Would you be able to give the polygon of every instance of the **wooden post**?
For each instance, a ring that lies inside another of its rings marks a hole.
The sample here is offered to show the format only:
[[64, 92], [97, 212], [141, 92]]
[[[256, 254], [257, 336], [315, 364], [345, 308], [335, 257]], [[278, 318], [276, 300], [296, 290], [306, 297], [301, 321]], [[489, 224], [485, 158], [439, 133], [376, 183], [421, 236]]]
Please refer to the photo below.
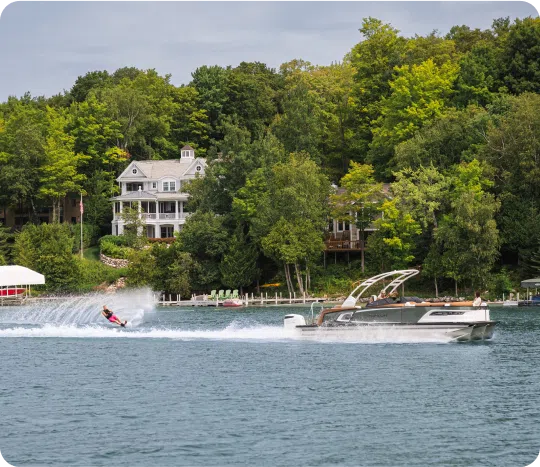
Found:
[[303, 298], [303, 302], [305, 305], [306, 301], [306, 293], [304, 290]]
[[278, 304], [277, 291], [275, 294], [275, 304], [277, 305]]
[[293, 300], [296, 301], [296, 294], [297, 293], [293, 292]]
[[292, 301], [292, 297], [290, 291], [289, 293], [289, 302], [291, 305]]
[[264, 303], [264, 300], [262, 292], [260, 295], [261, 305], [265, 304]]

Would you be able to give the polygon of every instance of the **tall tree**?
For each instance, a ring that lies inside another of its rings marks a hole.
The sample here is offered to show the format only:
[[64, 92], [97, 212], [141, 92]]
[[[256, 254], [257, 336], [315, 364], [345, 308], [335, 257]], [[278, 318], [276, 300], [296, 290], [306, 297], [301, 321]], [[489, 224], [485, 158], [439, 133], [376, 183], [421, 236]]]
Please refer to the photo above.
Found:
[[79, 166], [89, 159], [89, 156], [74, 153], [74, 137], [66, 133], [67, 121], [66, 115], [48, 107], [47, 113], [49, 125], [47, 138], [44, 150], [46, 159], [42, 169], [40, 195], [53, 201], [52, 222], [58, 222], [60, 218], [60, 207], [67, 194], [82, 192], [82, 183], [86, 177], [78, 172]]
[[458, 66], [449, 61], [438, 67], [433, 60], [429, 59], [419, 65], [403, 66], [396, 69], [396, 77], [390, 84], [393, 93], [384, 101], [380, 116], [375, 123], [369, 158], [377, 170], [389, 177], [388, 163], [392, 160], [395, 145], [409, 138], [426, 122], [441, 115], [447, 104], [452, 91], [453, 84], [458, 72]]

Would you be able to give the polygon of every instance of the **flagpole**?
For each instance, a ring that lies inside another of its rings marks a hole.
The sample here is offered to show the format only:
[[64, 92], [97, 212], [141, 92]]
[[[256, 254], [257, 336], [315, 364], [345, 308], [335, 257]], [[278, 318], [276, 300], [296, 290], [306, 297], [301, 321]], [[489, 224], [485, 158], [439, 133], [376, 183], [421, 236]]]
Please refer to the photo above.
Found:
[[83, 257], [83, 212], [84, 212], [82, 200], [82, 191], [80, 194], [80, 254], [81, 260]]

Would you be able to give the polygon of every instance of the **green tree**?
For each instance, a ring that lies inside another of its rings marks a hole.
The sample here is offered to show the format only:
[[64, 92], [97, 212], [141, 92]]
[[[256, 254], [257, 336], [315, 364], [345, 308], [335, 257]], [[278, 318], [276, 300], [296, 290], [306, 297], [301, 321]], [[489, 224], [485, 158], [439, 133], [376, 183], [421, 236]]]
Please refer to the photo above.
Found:
[[155, 257], [152, 254], [151, 250], [147, 249], [143, 249], [141, 250], [132, 250], [128, 257], [129, 262], [126, 280], [128, 285], [135, 287], [151, 286], [154, 282], [155, 276], [157, 270]]
[[231, 238], [228, 249], [224, 254], [220, 266], [220, 270], [222, 277], [222, 282], [225, 286], [242, 289], [244, 286], [248, 286], [257, 278], [259, 271], [257, 267], [258, 252], [254, 243], [249, 243], [241, 231], [237, 231]]
[[356, 71], [352, 93], [355, 128], [355, 134], [351, 142], [351, 146], [358, 155], [360, 161], [364, 161], [372, 139], [371, 127], [373, 122], [381, 116], [381, 103], [390, 93], [390, 87], [389, 83], [393, 77], [397, 66], [401, 65], [405, 53], [406, 39], [398, 35], [399, 31], [375, 18], [363, 18], [362, 26], [359, 31], [363, 36], [363, 40], [353, 47], [349, 55], [350, 62]]
[[190, 85], [197, 90], [200, 108], [205, 111], [211, 128], [210, 133], [210, 137], [214, 139], [221, 139], [221, 134], [219, 128], [219, 122], [223, 113], [223, 109], [228, 100], [228, 90], [227, 77], [228, 71], [219, 66], [207, 66], [205, 65], [198, 68], [191, 74], [192, 78]]
[[491, 193], [484, 190], [493, 184], [485, 175], [486, 167], [475, 160], [468, 164], [464, 163], [456, 167], [451, 193], [451, 209], [449, 213], [444, 215], [435, 232], [435, 239], [442, 249], [443, 253], [442, 259], [447, 277], [454, 279], [457, 296], [458, 280], [468, 280], [473, 287], [483, 286], [499, 253], [499, 236], [495, 216], [499, 208], [500, 204]]
[[415, 239], [421, 232], [420, 226], [409, 213], [404, 212], [398, 208], [396, 200], [385, 200], [379, 209], [383, 216], [375, 221], [376, 230], [370, 238], [369, 251], [370, 255], [379, 266], [381, 271], [393, 269], [405, 269], [414, 259], [413, 251]]
[[0, 266], [10, 264], [12, 246], [11, 241], [12, 237], [13, 237], [8, 228], [5, 227], [0, 224]]
[[410, 138], [425, 123], [441, 115], [447, 104], [452, 91], [453, 84], [458, 72], [458, 66], [449, 61], [438, 67], [431, 58], [418, 65], [396, 67], [396, 77], [390, 84], [392, 92], [388, 99], [384, 100], [380, 116], [375, 123], [369, 158], [375, 168], [388, 176], [389, 172], [387, 167], [393, 156], [394, 146], [403, 141]]
[[370, 165], [351, 162], [349, 171], [341, 180], [340, 185], [343, 190], [331, 195], [330, 200], [331, 211], [332, 217], [342, 221], [346, 221], [357, 226], [361, 234], [361, 271], [365, 272], [365, 231], [373, 222], [379, 213], [379, 208], [384, 196], [382, 183], [376, 183], [375, 179], [373, 175], [374, 171], [372, 166]]
[[142, 249], [147, 244], [146, 225], [144, 220], [142, 219], [141, 214], [137, 208], [124, 207], [121, 217], [124, 222], [124, 232], [123, 234], [127, 245], [138, 250]]
[[39, 225], [27, 224], [20, 233], [16, 234], [13, 252], [14, 263], [31, 268], [44, 275], [46, 280], [45, 289], [51, 291], [69, 291], [75, 288], [79, 278], [79, 272], [77, 260], [72, 253], [73, 245], [73, 238], [68, 224], [43, 224]]
[[510, 26], [504, 45], [501, 60], [503, 79], [505, 84], [512, 93], [519, 94], [526, 92], [540, 92], [540, 68], [538, 65], [538, 58], [540, 55], [540, 18], [535, 18], [530, 17], [522, 19], [517, 18], [514, 24]]
[[82, 183], [86, 177], [78, 171], [79, 166], [90, 158], [85, 155], [74, 153], [74, 138], [66, 133], [67, 117], [51, 108], [47, 108], [47, 113], [49, 124], [49, 130], [44, 149], [45, 155], [45, 162], [42, 167], [41, 186], [39, 192], [42, 197], [52, 200], [53, 210], [52, 222], [58, 222], [60, 215], [60, 205], [68, 193], [77, 193], [82, 191]]
[[445, 170], [463, 161], [469, 162], [478, 154], [479, 150], [485, 143], [485, 135], [491, 117], [485, 110], [475, 106], [471, 106], [463, 110], [449, 109], [441, 116], [432, 120], [415, 132], [413, 137], [398, 144], [395, 148], [395, 154], [393, 160], [393, 166], [400, 170], [409, 168], [416, 170], [422, 166], [427, 167], [431, 165], [440, 170]]
[[259, 190], [249, 193], [245, 193], [246, 205], [255, 206], [253, 194], [259, 197], [255, 215], [250, 221], [250, 233], [255, 240], [261, 243], [263, 252], [269, 257], [275, 259], [278, 264], [283, 265], [289, 288], [292, 292], [292, 284], [289, 265], [294, 266], [300, 291], [303, 292], [301, 263], [304, 263], [304, 270], [309, 282], [309, 263], [324, 250], [324, 244], [322, 238], [328, 212], [327, 204], [330, 188], [329, 180], [322, 173], [320, 168], [304, 153], [292, 153], [287, 161], [275, 164], [268, 178], [266, 191]]
[[540, 94], [525, 93], [520, 96], [506, 99], [510, 106], [507, 112], [490, 124], [487, 131], [486, 142], [479, 154], [481, 159], [488, 162], [495, 169], [494, 178], [497, 182], [493, 190], [502, 204], [497, 219], [500, 228], [503, 247], [509, 255], [517, 259], [521, 253], [531, 248], [536, 238], [540, 237], [540, 183], [540, 160], [538, 156], [540, 149]]

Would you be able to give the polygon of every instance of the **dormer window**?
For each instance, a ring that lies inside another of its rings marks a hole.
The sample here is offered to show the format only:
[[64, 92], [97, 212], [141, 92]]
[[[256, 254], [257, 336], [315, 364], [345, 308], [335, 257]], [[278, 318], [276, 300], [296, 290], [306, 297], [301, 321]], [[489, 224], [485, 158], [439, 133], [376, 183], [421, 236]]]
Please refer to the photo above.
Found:
[[137, 174], [138, 172], [138, 171], [135, 167], [132, 171], [133, 174]]
[[174, 181], [164, 181], [163, 184], [163, 191], [166, 192], [172, 192], [176, 191], [176, 182]]

